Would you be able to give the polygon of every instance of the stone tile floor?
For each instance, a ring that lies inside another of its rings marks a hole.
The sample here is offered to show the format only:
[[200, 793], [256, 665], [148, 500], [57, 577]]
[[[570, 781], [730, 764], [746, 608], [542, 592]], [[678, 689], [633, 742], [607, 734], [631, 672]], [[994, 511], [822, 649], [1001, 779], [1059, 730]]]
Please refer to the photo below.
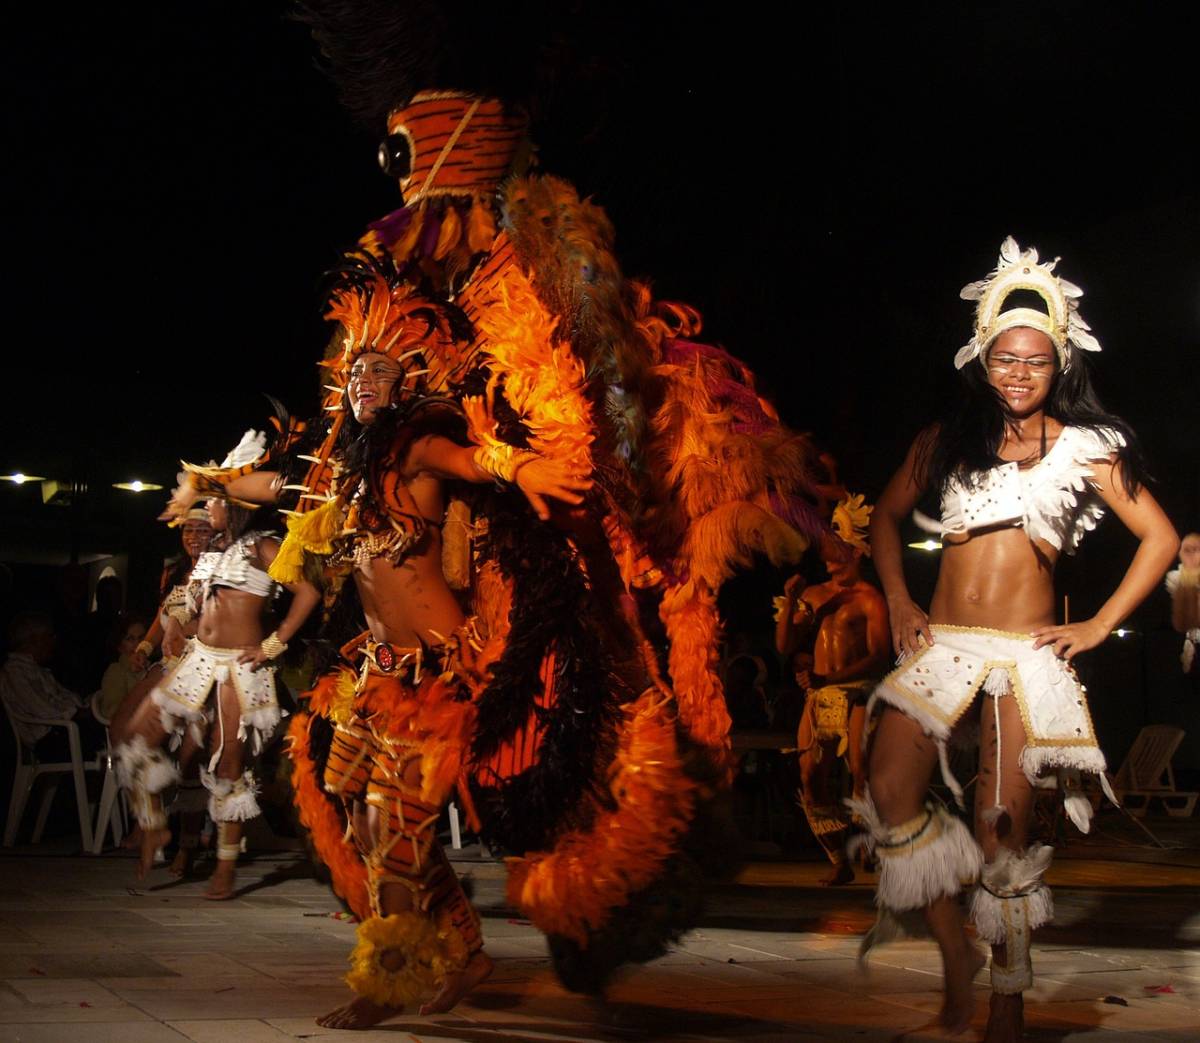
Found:
[[[316, 1026], [312, 1017], [340, 1003], [347, 992], [339, 982], [353, 938], [353, 925], [334, 917], [340, 906], [298, 852], [279, 851], [244, 861], [236, 900], [214, 904], [202, 900], [203, 881], [174, 882], [161, 868], [138, 886], [129, 857], [58, 855], [47, 848], [6, 851], [0, 858], [0, 1040], [144, 1043], [189, 1040], [212, 1043], [346, 1038]], [[402, 1016], [354, 1040], [492, 1043], [581, 1040], [928, 1040], [944, 1038], [931, 1024], [940, 1002], [940, 965], [929, 942], [908, 941], [878, 950], [864, 973], [854, 960], [860, 935], [871, 921], [871, 878], [832, 891], [818, 887], [819, 863], [752, 863], [736, 883], [713, 891], [704, 923], [663, 959], [621, 975], [602, 1004], [567, 992], [557, 983], [538, 932], [504, 906], [502, 868], [491, 860], [458, 861], [483, 912], [488, 950], [498, 963], [494, 976], [448, 1016]], [[1200, 851], [1195, 826], [1164, 822], [1154, 829], [1184, 831], [1170, 851], [1153, 850], [1128, 823], [1124, 838], [1099, 837], [1067, 847], [1051, 870], [1057, 909], [1055, 924], [1035, 939], [1035, 987], [1027, 996], [1028, 1038], [1037, 1041], [1199, 1040], [1200, 1036]], [[986, 971], [979, 977], [977, 1017], [965, 1039], [979, 1038], [987, 1002]]]

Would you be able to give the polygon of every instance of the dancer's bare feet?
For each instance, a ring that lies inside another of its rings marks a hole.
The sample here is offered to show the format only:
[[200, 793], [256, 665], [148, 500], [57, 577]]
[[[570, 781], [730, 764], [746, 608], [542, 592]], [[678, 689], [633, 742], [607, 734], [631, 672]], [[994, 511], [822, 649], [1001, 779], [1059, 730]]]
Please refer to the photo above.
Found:
[[143, 880], [154, 864], [157, 852], [171, 840], [170, 830], [165, 829], [143, 829], [141, 837], [138, 864], [135, 871], [136, 879]]
[[854, 869], [848, 860], [842, 860], [833, 864], [830, 872], [819, 880], [823, 886], [837, 886], [850, 883], [855, 879]]
[[989, 1014], [983, 1043], [1014, 1043], [1024, 1038], [1023, 1015], [1023, 997], [1020, 993], [1012, 995], [993, 993], [990, 1001]]
[[316, 1019], [316, 1023], [321, 1026], [338, 1029], [357, 1030], [369, 1028], [393, 1016], [403, 1012], [403, 1007], [384, 1007], [364, 997], [357, 998], [331, 1012]]
[[191, 874], [197, 851], [196, 847], [188, 847], [180, 846], [167, 870], [175, 878], [184, 878]]
[[972, 943], [968, 943], [960, 958], [944, 961], [944, 983], [945, 997], [939, 1019], [943, 1027], [951, 1034], [961, 1033], [968, 1028], [972, 1019], [975, 1004], [973, 986], [973, 979], [986, 962], [986, 954]]
[[450, 1011], [462, 998], [490, 976], [494, 968], [494, 961], [480, 949], [472, 955], [462, 971], [448, 975], [441, 989], [433, 998], [421, 1006], [419, 1012], [422, 1016]]
[[[403, 1007], [397, 1007], [381, 1005], [365, 997], [359, 996], [331, 1012], [316, 1019], [318, 1025], [337, 1029], [358, 1030], [369, 1028], [403, 1011]], [[396, 972], [403, 966], [406, 958], [402, 949], [391, 948], [383, 952], [380, 957], [380, 963], [388, 972]]]
[[142, 837], [142, 830], [140, 824], [135, 823], [132, 831], [122, 839], [120, 846], [123, 850], [136, 850], [140, 848]]
[[209, 900], [225, 900], [233, 897], [235, 891], [236, 869], [236, 862], [232, 860], [223, 860], [219, 859], [216, 864], [216, 868], [210, 878], [209, 885], [202, 897]]

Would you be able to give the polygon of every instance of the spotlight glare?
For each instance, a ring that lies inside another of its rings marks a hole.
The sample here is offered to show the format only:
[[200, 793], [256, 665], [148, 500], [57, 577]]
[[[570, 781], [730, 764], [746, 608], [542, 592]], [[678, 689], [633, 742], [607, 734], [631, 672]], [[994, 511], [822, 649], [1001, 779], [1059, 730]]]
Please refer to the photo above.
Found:
[[145, 491], [161, 490], [164, 487], [161, 485], [136, 479], [129, 482], [114, 483], [112, 488], [138, 493]]
[[941, 542], [933, 539], [927, 539], [923, 541], [913, 542], [906, 545], [910, 548], [930, 552], [939, 551], [942, 547]]
[[5, 475], [0, 475], [0, 480], [11, 482], [20, 485], [30, 482], [41, 481], [46, 480], [40, 476], [26, 474], [22, 472], [14, 472], [16, 473]]

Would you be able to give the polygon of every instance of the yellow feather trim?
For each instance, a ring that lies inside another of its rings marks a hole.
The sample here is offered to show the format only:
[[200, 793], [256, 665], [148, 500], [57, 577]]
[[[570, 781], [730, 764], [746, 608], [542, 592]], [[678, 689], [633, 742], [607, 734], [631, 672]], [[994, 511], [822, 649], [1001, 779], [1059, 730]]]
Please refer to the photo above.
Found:
[[869, 538], [870, 518], [873, 507], [865, 502], [865, 496], [861, 494], [852, 495], [848, 494], [835, 506], [832, 519], [833, 528], [843, 542], [870, 555]]
[[[381, 1006], [401, 1008], [436, 992], [449, 974], [459, 971], [465, 966], [468, 958], [467, 946], [461, 934], [444, 913], [437, 922], [414, 912], [405, 912], [384, 917], [373, 917], [363, 922], [357, 929], [358, 942], [350, 957], [351, 969], [344, 979], [354, 992]], [[382, 961], [384, 955], [399, 949], [404, 954], [404, 963], [396, 970], [387, 970]]]
[[348, 727], [353, 718], [354, 704], [357, 693], [357, 674], [351, 670], [342, 668], [337, 671], [337, 677], [327, 711], [327, 716], [336, 726]]
[[304, 561], [304, 550], [299, 541], [288, 535], [282, 543], [274, 559], [268, 567], [268, 573], [272, 579], [281, 584], [290, 584], [299, 583], [304, 577], [303, 565]]
[[342, 530], [344, 519], [340, 500], [331, 500], [315, 510], [289, 517], [287, 525], [287, 534], [274, 560], [268, 570], [270, 577], [281, 583], [296, 583], [303, 579], [304, 552], [322, 556], [333, 553], [332, 538]]
[[288, 523], [288, 534], [297, 538], [305, 550], [313, 554], [324, 555], [332, 553], [332, 538], [342, 531], [344, 521], [341, 501], [331, 500], [315, 510], [308, 512], [297, 517], [290, 517]]

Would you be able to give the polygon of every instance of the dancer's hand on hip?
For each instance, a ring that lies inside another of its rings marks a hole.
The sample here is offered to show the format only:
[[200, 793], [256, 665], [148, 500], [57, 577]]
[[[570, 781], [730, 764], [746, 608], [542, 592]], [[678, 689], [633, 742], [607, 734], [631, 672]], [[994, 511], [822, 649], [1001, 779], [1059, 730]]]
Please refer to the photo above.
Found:
[[241, 664], [246, 664], [251, 665], [252, 670], [257, 670], [269, 662], [270, 658], [265, 650], [260, 646], [252, 646], [245, 649], [238, 657], [237, 661]]
[[1093, 618], [1082, 622], [1036, 628], [1032, 632], [1035, 648], [1051, 645], [1056, 656], [1069, 662], [1075, 654], [1095, 648], [1109, 636], [1109, 629], [1097, 619]]
[[927, 614], [910, 599], [889, 601], [889, 617], [892, 634], [894, 651], [902, 657], [914, 654], [933, 644], [934, 639], [929, 626]]

